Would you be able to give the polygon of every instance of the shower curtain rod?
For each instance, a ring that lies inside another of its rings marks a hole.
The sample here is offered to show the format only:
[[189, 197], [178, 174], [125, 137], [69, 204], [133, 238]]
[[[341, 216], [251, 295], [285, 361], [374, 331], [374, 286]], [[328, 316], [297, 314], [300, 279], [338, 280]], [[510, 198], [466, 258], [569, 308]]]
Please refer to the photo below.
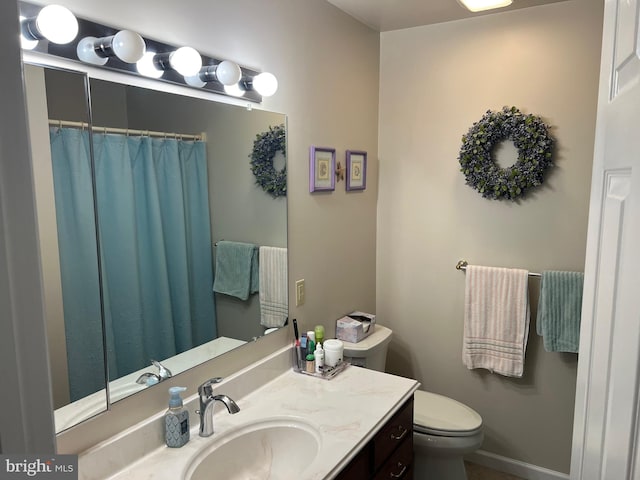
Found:
[[[455, 269], [465, 271], [468, 265], [468, 262], [465, 260], [460, 260], [456, 265]], [[530, 272], [527, 274], [531, 277], [541, 277], [541, 273]]]
[[[204, 132], [198, 135], [190, 134], [171, 133], [145, 130], [130, 129], [107, 127], [92, 126], [92, 130], [96, 132], [109, 133], [137, 136], [145, 136], [163, 138], [172, 138], [184, 140], [206, 141], [206, 135]], [[60, 120], [53, 120], [49, 119], [49, 125], [53, 126], [77, 128], [82, 129], [88, 128], [89, 124], [85, 122], [79, 122]]]

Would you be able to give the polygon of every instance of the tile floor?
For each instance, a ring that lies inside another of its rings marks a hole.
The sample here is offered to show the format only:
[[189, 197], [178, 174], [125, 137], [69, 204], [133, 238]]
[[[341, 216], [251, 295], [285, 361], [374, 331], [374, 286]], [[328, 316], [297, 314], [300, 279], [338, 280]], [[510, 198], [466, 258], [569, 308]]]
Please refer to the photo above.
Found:
[[466, 471], [467, 471], [468, 480], [524, 480], [520, 477], [519, 477], [494, 470], [487, 467], [482, 466], [468, 462], [465, 462]]

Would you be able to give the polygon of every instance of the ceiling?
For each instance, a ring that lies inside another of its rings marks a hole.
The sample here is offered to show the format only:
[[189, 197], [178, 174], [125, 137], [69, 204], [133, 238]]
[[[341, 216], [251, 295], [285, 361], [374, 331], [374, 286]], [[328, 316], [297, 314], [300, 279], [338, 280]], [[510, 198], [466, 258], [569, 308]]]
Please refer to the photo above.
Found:
[[470, 12], [456, 0], [326, 0], [358, 20], [376, 30], [382, 32], [450, 21], [535, 6], [559, 2], [564, 0], [514, 0], [511, 6], [489, 11], [474, 13]]

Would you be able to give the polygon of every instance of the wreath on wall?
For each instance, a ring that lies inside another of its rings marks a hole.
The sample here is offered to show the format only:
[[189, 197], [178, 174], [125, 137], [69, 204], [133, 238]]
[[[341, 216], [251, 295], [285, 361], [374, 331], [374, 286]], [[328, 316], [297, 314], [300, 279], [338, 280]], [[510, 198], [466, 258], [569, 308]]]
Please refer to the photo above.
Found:
[[[462, 145], [458, 159], [467, 184], [477, 190], [484, 198], [516, 200], [529, 190], [542, 184], [545, 171], [552, 165], [554, 139], [549, 135], [548, 128], [538, 116], [522, 114], [516, 107], [504, 107], [500, 112], [487, 111], [480, 121], [474, 123], [467, 133], [462, 138]], [[514, 164], [506, 168], [501, 168], [491, 156], [495, 146], [505, 140], [512, 140], [518, 151], [518, 157]]]
[[256, 183], [266, 192], [272, 195], [273, 197], [286, 196], [286, 165], [279, 171], [275, 169], [273, 160], [279, 150], [286, 156], [286, 137], [284, 124], [273, 127], [269, 127], [268, 131], [256, 135], [252, 152], [249, 157], [251, 158], [251, 169], [256, 179]]

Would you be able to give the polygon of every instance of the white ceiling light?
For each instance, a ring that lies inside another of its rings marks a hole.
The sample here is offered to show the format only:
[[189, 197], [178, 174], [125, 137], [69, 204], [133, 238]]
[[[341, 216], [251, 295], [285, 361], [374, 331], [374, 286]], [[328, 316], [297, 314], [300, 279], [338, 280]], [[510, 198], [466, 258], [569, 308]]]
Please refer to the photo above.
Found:
[[487, 10], [505, 7], [512, 4], [512, 0], [459, 0], [459, 2], [469, 10], [473, 12], [477, 12]]

